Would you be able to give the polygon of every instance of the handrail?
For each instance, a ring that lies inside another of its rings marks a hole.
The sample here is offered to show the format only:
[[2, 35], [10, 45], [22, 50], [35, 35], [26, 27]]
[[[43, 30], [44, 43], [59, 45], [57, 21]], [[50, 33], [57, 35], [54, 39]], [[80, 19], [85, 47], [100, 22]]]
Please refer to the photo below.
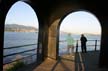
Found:
[[[89, 46], [95, 46], [95, 45], [95, 44], [93, 45], [86, 45]], [[81, 47], [81, 45], [78, 45], [78, 47]], [[100, 45], [96, 45], [97, 46], [101, 46]]]
[[[90, 45], [86, 45], [89, 46], [95, 46], [95, 52], [97, 50], [97, 46], [101, 46], [96, 44], [98, 43], [97, 42], [101, 40], [86, 40], [89, 41], [94, 41], [95, 44], [93, 45], [94, 44]], [[78, 51], [78, 47], [80, 47], [82, 46], [78, 44], [80, 40], [75, 40], [76, 42], [76, 53]], [[58, 42], [66, 42], [66, 40], [61, 40]]]
[[[36, 48], [28, 50], [27, 50], [14, 53], [6, 55], [3, 56], [3, 58], [10, 56], [16, 55], [17, 54], [21, 54], [27, 52], [36, 50]], [[4, 48], [4, 50], [8, 49], [19, 48], [27, 46], [38, 45], [36, 44], [28, 44], [26, 45], [16, 46]], [[16, 61], [19, 60], [23, 59], [30, 56], [36, 55], [38, 54], [33, 54], [28, 56], [27, 56], [20, 59], [19, 59], [12, 61], [9, 62], [4, 64], [3, 65], [11, 63]]]
[[25, 45], [15, 46], [4, 48], [2, 49], [10, 49], [15, 48], [28, 46], [36, 45], [38, 44], [29, 44]]
[[[10, 54], [2, 56], [5, 57], [12, 56], [13, 55], [20, 54], [26, 52], [33, 51], [37, 49], [36, 48], [29, 50], [27, 50], [23, 51]], [[26, 45], [16, 46], [5, 48], [3, 49], [10, 49], [22, 47], [29, 46], [36, 45], [38, 44], [28, 44]], [[86, 45], [89, 46], [95, 46], [95, 52], [96, 50], [96, 46], [98, 46], [100, 45], [97, 45], [97, 41], [101, 41], [99, 40], [87, 40], [90, 41], [95, 41], [95, 44], [93, 45]], [[9, 62], [2, 65], [8, 64], [14, 62], [18, 60], [24, 59], [25, 58], [30, 56], [26, 56], [27, 57], [23, 57], [23, 58], [12, 61]], [[78, 45], [78, 42], [81, 40], [75, 40], [76, 42], [76, 52], [78, 51], [78, 47], [81, 45]], [[61, 40], [58, 42], [66, 42], [66, 40]], [[33, 55], [37, 55], [38, 54], [33, 54]], [[30, 57], [31, 56], [32, 56], [31, 54]]]
[[25, 57], [23, 57], [19, 59], [14, 60], [9, 62], [3, 63], [3, 65], [9, 64], [13, 62], [15, 62], [19, 60], [21, 60], [25, 58], [30, 57], [38, 54], [31, 54], [33, 55], [29, 55]]
[[[86, 45], [89, 46], [95, 46], [95, 52], [97, 50], [97, 46], [100, 46], [98, 45], [97, 45], [97, 41], [101, 41], [99, 40], [87, 40], [90, 41], [95, 41], [95, 44], [93, 45]], [[77, 40], [76, 47], [76, 52], [78, 52], [78, 46], [79, 48], [78, 44], [78, 41], [80, 40]]]
[[[66, 40], [61, 40], [58, 42], [66, 42]], [[94, 41], [96, 40], [86, 40], [89, 41]], [[79, 40], [74, 40], [77, 41], [81, 41]], [[97, 41], [101, 41], [99, 40], [98, 40]]]
[[10, 54], [2, 56], [5, 57], [10, 56], [23, 53], [26, 52], [33, 51], [37, 49], [35, 48], [36, 49], [27, 50], [23, 51]]

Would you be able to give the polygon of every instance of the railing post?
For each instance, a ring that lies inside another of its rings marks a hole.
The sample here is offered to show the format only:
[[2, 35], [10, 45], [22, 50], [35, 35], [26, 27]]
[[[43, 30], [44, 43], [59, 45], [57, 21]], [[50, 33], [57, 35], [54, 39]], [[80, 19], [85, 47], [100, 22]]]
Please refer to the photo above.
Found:
[[76, 40], [76, 54], [78, 51], [78, 40]]
[[96, 52], [97, 44], [97, 40], [95, 40], [95, 50]]
[[42, 60], [42, 43], [40, 42], [38, 43], [37, 54], [37, 61], [39, 64]]

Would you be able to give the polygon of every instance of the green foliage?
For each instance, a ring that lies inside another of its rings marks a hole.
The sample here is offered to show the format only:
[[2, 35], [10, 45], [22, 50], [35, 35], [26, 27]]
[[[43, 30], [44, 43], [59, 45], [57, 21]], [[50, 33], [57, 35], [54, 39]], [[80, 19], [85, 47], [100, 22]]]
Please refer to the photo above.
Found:
[[7, 71], [15, 71], [20, 68], [24, 66], [25, 66], [24, 62], [18, 61], [14, 64], [12, 64], [14, 65], [6, 70]]

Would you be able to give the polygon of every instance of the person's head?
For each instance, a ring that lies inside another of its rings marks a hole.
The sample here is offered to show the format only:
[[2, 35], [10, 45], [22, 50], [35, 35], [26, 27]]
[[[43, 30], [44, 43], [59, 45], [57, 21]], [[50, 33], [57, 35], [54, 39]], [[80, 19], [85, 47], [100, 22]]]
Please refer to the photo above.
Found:
[[81, 34], [82, 37], [84, 37], [84, 34]]
[[68, 36], [71, 36], [71, 33], [68, 33]]

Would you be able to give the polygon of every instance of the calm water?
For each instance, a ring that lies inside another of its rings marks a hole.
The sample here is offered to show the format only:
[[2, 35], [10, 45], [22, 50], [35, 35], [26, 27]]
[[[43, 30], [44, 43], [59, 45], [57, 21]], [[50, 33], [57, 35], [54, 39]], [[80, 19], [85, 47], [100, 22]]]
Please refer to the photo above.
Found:
[[[36, 44], [37, 43], [37, 39], [38, 37], [37, 33], [29, 32], [30, 33], [26, 32], [5, 32], [4, 39], [4, 48], [9, 48], [10, 47], [23, 45], [32, 44]], [[32, 49], [37, 48], [37, 45], [32, 45], [34, 46], [29, 46], [18, 48], [8, 49], [4, 50], [3, 55], [11, 54], [14, 53], [23, 51]], [[7, 62], [14, 60], [16, 57], [16, 55], [12, 56], [9, 56], [4, 58], [3, 61], [4, 63]], [[31, 52], [27, 52], [20, 54], [23, 56], [31, 55], [32, 54], [37, 52], [35, 51], [29, 51]]]
[[[30, 44], [36, 44], [37, 43], [38, 35], [37, 33], [30, 32], [26, 33], [28, 32], [5, 32], [4, 39], [4, 48], [9, 48], [10, 47], [23, 45]], [[20, 48], [17, 48], [5, 50], [4, 51], [3, 55], [11, 54], [14, 53], [22, 51], [31, 49], [36, 48], [37, 48], [37, 45], [32, 45], [34, 46], [28, 46]], [[59, 45], [59, 55], [61, 55], [65, 53], [67, 53], [67, 49], [66, 46], [67, 48], [67, 43], [65, 42], [61, 43]], [[86, 36], [88, 40], [100, 40], [100, 36], [86, 35], [84, 36]], [[4, 58], [4, 62], [6, 62], [10, 61], [14, 58], [16, 57], [14, 56], [10, 56], [12, 57], [8, 57]], [[36, 53], [36, 51], [31, 51], [33, 52], [29, 52], [21, 54], [23, 56], [25, 56], [31, 54]], [[75, 40], [79, 40], [80, 39], [80, 35], [72, 35], [72, 36]], [[60, 34], [60, 40], [65, 40], [66, 34]], [[89, 51], [94, 50], [94, 49], [93, 45], [92, 47], [87, 47], [88, 52]], [[93, 44], [94, 46], [95, 42], [93, 41], [89, 41], [86, 43], [92, 45]], [[78, 51], [80, 52], [81, 50], [79, 46], [78, 50], [79, 49]], [[101, 47], [96, 48], [99, 50], [100, 48]], [[97, 43], [100, 44], [100, 42]], [[75, 44], [76, 46], [76, 41]], [[80, 46], [80, 41], [79, 44]]]

